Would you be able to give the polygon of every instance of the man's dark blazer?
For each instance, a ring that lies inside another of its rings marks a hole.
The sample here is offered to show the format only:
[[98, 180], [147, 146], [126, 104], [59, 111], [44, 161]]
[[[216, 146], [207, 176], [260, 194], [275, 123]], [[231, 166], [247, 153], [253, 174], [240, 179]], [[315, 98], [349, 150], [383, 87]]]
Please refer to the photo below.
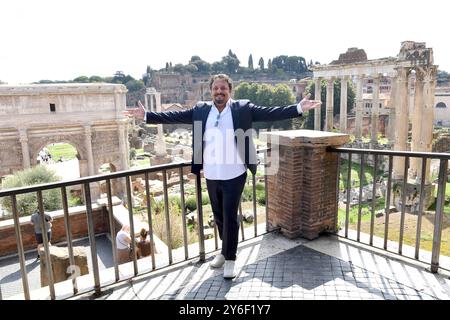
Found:
[[[193, 125], [193, 142], [192, 173], [198, 175], [203, 167], [203, 140], [207, 118], [212, 106], [212, 102], [198, 102], [193, 108], [181, 111], [158, 112], [146, 112], [146, 123], [153, 124], [173, 124], [180, 123]], [[245, 132], [252, 127], [252, 122], [271, 121], [283, 120], [302, 116], [298, 112], [296, 104], [283, 107], [268, 107], [256, 106], [248, 100], [231, 100], [231, 108], [234, 130], [242, 129]], [[253, 140], [245, 137], [245, 156], [241, 155], [241, 159], [245, 159], [244, 163], [249, 170], [255, 175], [257, 167], [256, 161], [251, 159], [256, 159], [256, 149], [254, 145]], [[199, 134], [201, 129], [201, 136]], [[241, 153], [240, 147], [239, 152]]]

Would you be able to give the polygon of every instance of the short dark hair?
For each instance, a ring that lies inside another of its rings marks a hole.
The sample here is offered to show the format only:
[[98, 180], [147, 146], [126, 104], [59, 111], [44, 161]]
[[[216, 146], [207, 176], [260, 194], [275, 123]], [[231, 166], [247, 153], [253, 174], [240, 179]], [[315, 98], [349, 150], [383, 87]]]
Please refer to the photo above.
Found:
[[219, 80], [223, 80], [227, 82], [229, 87], [229, 90], [232, 91], [232, 85], [233, 87], [232, 80], [228, 75], [224, 74], [215, 74], [217, 75], [213, 75], [210, 79], [209, 86], [210, 84], [210, 88], [212, 91], [212, 86], [214, 82], [214, 81]]

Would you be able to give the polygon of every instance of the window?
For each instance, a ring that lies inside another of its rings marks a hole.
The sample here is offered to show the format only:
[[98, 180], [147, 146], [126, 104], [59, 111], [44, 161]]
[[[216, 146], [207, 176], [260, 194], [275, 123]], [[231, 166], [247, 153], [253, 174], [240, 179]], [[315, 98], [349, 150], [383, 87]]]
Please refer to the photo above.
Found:
[[56, 107], [54, 103], [50, 103], [50, 112], [56, 112]]
[[447, 108], [447, 106], [444, 102], [440, 102], [436, 104], [436, 108]]

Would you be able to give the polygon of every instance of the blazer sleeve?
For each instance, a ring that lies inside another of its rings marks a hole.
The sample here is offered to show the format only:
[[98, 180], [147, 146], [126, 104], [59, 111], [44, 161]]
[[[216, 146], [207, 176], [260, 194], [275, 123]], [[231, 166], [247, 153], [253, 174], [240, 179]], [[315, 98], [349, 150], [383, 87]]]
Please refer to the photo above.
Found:
[[293, 105], [278, 107], [280, 106], [273, 107], [269, 107], [257, 106], [249, 102], [249, 107], [251, 111], [252, 117], [252, 121], [256, 122], [261, 121], [275, 121], [289, 119], [298, 117], [302, 115], [298, 113], [297, 104]]
[[145, 118], [147, 124], [175, 124], [179, 123], [184, 124], [193, 124], [193, 108], [181, 111], [157, 112], [146, 112]]

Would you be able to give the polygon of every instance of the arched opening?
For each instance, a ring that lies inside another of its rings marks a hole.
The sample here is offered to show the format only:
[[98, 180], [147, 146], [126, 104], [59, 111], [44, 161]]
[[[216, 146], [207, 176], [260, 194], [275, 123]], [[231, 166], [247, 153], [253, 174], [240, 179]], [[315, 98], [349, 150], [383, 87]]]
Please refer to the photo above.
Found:
[[47, 165], [52, 169], [64, 180], [75, 179], [80, 177], [79, 155], [77, 149], [70, 143], [59, 142], [57, 143], [52, 143], [45, 146], [39, 151], [36, 160], [38, 164]]
[[[51, 143], [45, 146], [39, 151], [35, 163], [47, 166], [51, 169], [63, 180], [69, 180], [76, 179], [81, 177], [80, 160], [79, 162], [80, 157], [77, 148], [72, 144], [65, 142], [59, 142], [55, 143]], [[67, 192], [69, 196], [69, 207], [83, 204], [83, 198], [84, 198], [81, 185], [67, 186]]]

